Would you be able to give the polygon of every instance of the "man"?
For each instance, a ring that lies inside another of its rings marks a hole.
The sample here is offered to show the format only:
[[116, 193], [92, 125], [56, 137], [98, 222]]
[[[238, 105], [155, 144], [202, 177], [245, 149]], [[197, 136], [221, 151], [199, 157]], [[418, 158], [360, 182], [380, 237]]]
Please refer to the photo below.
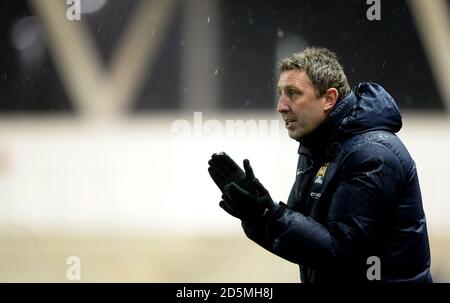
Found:
[[306, 283], [383, 281], [388, 282], [431, 282], [429, 243], [418, 178], [414, 162], [403, 144], [395, 134], [402, 126], [401, 115], [393, 98], [380, 86], [374, 83], [359, 83], [352, 92], [335, 53], [323, 48], [308, 48], [303, 51], [281, 61], [279, 68], [280, 74], [278, 85], [278, 110], [282, 116], [290, 137], [300, 142], [297, 175], [287, 203], [274, 203], [268, 192], [254, 175], [248, 160], [244, 160], [244, 171], [225, 153], [214, 154], [209, 162], [209, 174], [223, 193], [220, 205], [225, 211], [241, 220], [244, 232], [249, 238], [273, 253], [287, 260], [299, 264], [301, 280]]

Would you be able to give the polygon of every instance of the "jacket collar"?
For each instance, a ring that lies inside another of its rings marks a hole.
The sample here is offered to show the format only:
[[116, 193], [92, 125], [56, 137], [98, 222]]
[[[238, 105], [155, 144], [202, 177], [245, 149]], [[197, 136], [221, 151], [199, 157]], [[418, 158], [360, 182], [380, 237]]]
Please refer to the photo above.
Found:
[[299, 154], [303, 154], [309, 157], [318, 156], [323, 156], [328, 146], [334, 142], [339, 140], [342, 133], [340, 132], [338, 127], [342, 120], [352, 112], [356, 105], [357, 101], [356, 96], [352, 90], [346, 97], [339, 101], [324, 121], [314, 130], [302, 139], [300, 141], [300, 145], [298, 151]]

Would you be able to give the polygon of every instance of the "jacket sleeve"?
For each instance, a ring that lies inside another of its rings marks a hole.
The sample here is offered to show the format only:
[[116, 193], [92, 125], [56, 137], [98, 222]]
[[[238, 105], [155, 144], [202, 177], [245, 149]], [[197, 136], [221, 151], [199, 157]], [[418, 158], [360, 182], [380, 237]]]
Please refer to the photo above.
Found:
[[342, 163], [336, 178], [337, 184], [331, 197], [331, 202], [326, 223], [321, 224], [311, 218], [285, 207], [280, 211], [276, 211], [265, 227], [264, 236], [264, 243], [272, 252], [285, 259], [298, 264], [317, 266], [327, 266], [340, 259], [359, 257], [363, 256], [377, 240], [393, 206], [398, 198], [402, 175], [402, 169], [398, 160], [392, 152], [382, 145], [374, 143], [356, 149], [348, 154]]

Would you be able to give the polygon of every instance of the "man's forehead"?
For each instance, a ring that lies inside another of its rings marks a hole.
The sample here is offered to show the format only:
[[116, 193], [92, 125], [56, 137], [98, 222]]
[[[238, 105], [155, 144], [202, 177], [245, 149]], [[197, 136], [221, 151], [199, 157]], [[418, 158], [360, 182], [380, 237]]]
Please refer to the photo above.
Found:
[[295, 70], [290, 70], [282, 72], [280, 75], [277, 87], [280, 88], [291, 86], [299, 86], [312, 85], [312, 83], [305, 71], [297, 69], [293, 69]]

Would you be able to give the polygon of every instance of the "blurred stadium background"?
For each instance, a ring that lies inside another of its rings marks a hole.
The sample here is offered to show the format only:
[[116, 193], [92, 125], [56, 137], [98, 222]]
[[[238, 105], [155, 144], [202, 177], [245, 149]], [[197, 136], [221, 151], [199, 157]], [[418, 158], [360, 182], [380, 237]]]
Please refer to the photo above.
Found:
[[81, 261], [81, 282], [298, 282], [298, 266], [272, 255], [245, 238], [238, 221], [218, 208], [219, 192], [207, 174], [207, 161], [213, 152], [225, 150], [237, 160], [250, 159], [255, 171], [274, 199], [286, 201], [295, 176], [297, 144], [288, 138], [276, 112], [275, 86], [277, 79], [275, 68], [278, 59], [311, 45], [328, 47], [338, 53], [351, 83], [374, 81], [382, 85], [393, 95], [404, 115], [404, 126], [399, 134], [417, 163], [430, 236], [434, 279], [439, 282], [450, 282], [450, 197], [448, 184], [450, 145], [450, 0], [381, 1], [381, 21], [368, 21], [366, 14], [369, 7], [365, 0], [337, 1], [316, 0], [312, 1], [136, 0], [81, 0], [81, 21], [68, 21], [66, 1], [47, 0], [0, 2], [0, 196], [0, 282], [67, 282], [68, 257], [77, 255]]

